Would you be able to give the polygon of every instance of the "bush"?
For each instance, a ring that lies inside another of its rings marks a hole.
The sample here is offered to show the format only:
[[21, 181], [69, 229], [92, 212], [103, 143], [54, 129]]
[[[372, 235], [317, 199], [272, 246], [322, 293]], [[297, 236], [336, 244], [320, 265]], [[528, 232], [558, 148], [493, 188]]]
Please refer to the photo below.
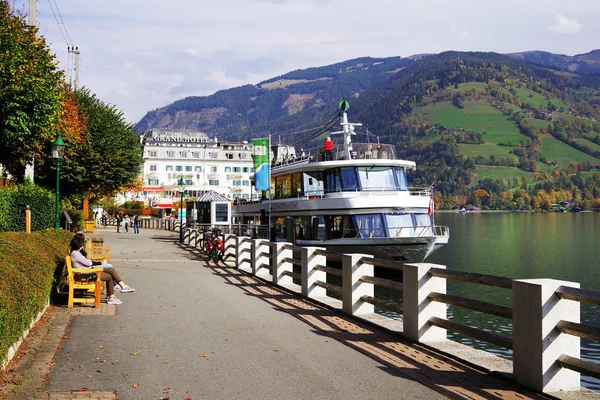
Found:
[[25, 210], [28, 205], [31, 212], [32, 231], [53, 228], [55, 220], [55, 196], [47, 190], [30, 183], [26, 183], [21, 185], [9, 187], [0, 187], [0, 232], [25, 232]]
[[56, 271], [62, 271], [64, 264], [64, 258], [68, 253], [72, 234], [63, 230], [47, 230], [29, 234], [18, 232], [0, 233], [0, 293], [0, 362], [4, 360], [11, 345], [16, 342], [29, 327], [32, 320], [42, 311], [49, 300], [53, 286], [56, 282], [55, 276], [61, 276]]

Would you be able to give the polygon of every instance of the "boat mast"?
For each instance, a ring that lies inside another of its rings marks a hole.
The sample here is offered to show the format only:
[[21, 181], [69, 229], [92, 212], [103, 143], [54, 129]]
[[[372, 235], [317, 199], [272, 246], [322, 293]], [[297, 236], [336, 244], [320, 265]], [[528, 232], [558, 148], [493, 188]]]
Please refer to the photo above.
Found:
[[342, 111], [342, 115], [340, 125], [342, 125], [342, 131], [331, 132], [331, 135], [343, 134], [344, 138], [344, 155], [346, 160], [349, 160], [353, 158], [352, 155], [353, 150], [351, 136], [356, 134], [354, 131], [356, 126], [362, 126], [362, 123], [349, 123], [348, 120], [346, 111], [349, 109], [349, 102], [345, 100], [342, 100], [339, 105], [339, 107]]

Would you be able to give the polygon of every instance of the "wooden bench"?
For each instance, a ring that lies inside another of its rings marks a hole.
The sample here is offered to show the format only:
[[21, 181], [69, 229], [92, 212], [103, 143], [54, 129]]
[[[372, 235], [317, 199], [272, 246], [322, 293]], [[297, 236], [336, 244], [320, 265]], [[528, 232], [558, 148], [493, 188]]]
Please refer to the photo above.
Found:
[[106, 263], [110, 263], [110, 246], [105, 246], [100, 242], [95, 242], [91, 240], [87, 240], [85, 244], [85, 249], [87, 256], [86, 256], [89, 260], [99, 262], [104, 262], [106, 259]]
[[[94, 302], [96, 307], [100, 307], [100, 288], [101, 284], [100, 273], [104, 270], [101, 268], [81, 269], [73, 268], [72, 265], [70, 256], [69, 255], [64, 259], [67, 267], [67, 276], [69, 289], [68, 290], [68, 308], [72, 308], [74, 303], [85, 303]], [[90, 282], [82, 282], [75, 279], [75, 273], [82, 273], [86, 274], [95, 273], [97, 274], [97, 280]], [[88, 297], [74, 297], [74, 293], [75, 289], [82, 289], [94, 291], [94, 298]]]

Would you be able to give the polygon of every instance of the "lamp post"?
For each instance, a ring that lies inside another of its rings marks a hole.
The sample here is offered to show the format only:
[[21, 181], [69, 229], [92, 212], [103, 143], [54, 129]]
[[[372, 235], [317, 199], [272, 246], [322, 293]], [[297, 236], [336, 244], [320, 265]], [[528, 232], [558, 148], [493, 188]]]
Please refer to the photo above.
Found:
[[59, 211], [60, 207], [59, 178], [60, 180], [60, 167], [62, 163], [65, 145], [60, 136], [60, 132], [58, 132], [56, 140], [52, 144], [52, 157], [55, 163], [56, 167], [56, 197], [55, 220], [55, 229], [59, 229], [60, 227]]
[[185, 182], [183, 178], [179, 178], [179, 179], [177, 184], [179, 188], [180, 196], [180, 211], [179, 209], [180, 215], [180, 243], [183, 243], [183, 199], [187, 192], [185, 189]]

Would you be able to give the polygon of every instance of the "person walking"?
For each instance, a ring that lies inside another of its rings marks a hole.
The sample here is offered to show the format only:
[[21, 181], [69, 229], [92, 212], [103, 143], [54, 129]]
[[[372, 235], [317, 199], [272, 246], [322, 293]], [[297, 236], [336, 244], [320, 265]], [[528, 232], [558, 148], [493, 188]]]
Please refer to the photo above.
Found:
[[128, 233], [128, 231], [130, 223], [130, 219], [128, 215], [125, 215], [124, 223], [125, 227], [126, 233]]
[[134, 234], [139, 234], [139, 215], [137, 214], [136, 213], [133, 217], [133, 224]]
[[333, 161], [334, 159], [334, 144], [330, 137], [327, 137], [324, 143], [323, 148], [325, 157], [325, 161]]
[[122, 217], [123, 215], [121, 211], [118, 211], [116, 216], [117, 228], [117, 233], [120, 233], [120, 226], [122, 221]]

